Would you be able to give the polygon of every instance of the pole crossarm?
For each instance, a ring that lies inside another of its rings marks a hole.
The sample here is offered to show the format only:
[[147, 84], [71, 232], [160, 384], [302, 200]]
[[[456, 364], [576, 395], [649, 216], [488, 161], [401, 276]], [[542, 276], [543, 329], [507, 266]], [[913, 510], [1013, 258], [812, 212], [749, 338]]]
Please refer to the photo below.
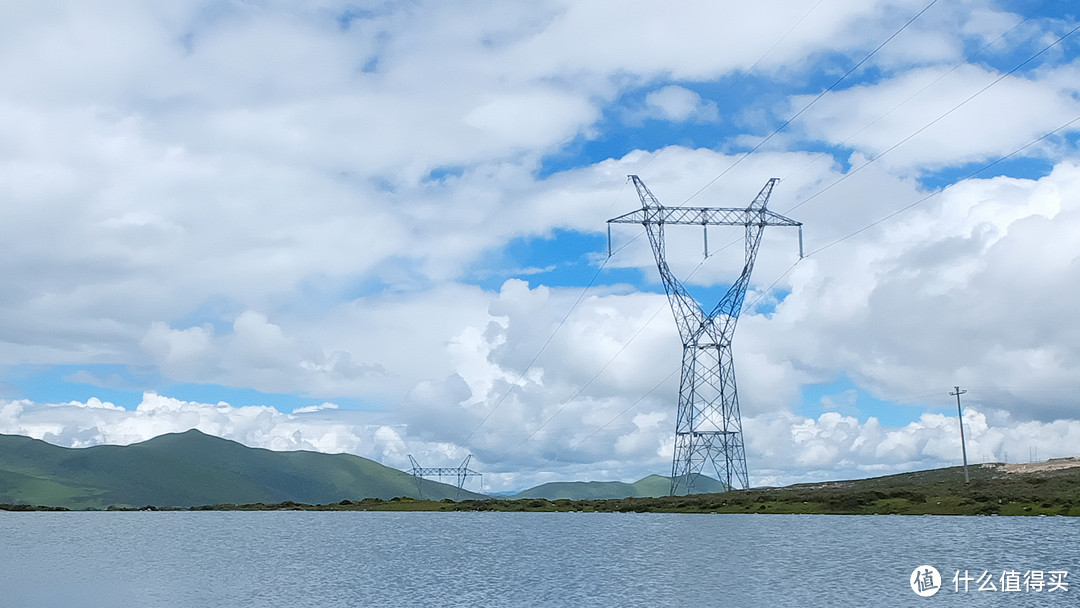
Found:
[[421, 498], [423, 498], [421, 480], [425, 478], [432, 477], [440, 478], [447, 477], [455, 478], [459, 497], [465, 481], [470, 477], [482, 477], [482, 474], [467, 467], [473, 455], [468, 455], [459, 467], [421, 467], [412, 455], [408, 455], [412, 467], [409, 473], [413, 475]]
[[[798, 227], [800, 231], [800, 258], [802, 223], [770, 211], [765, 207], [778, 178], [770, 179], [746, 208], [692, 207], [664, 207], [638, 176], [631, 174], [642, 208], [608, 220], [609, 245], [611, 224], [643, 224], [684, 346], [676, 424], [670, 494], [693, 493], [696, 479], [708, 464], [728, 490], [736, 486], [749, 487], [731, 344], [764, 230], [768, 226]], [[708, 257], [708, 226], [735, 226], [744, 228], [744, 264], [741, 274], [708, 314], [672, 272], [666, 260], [665, 225], [701, 225], [704, 231], [705, 256]]]

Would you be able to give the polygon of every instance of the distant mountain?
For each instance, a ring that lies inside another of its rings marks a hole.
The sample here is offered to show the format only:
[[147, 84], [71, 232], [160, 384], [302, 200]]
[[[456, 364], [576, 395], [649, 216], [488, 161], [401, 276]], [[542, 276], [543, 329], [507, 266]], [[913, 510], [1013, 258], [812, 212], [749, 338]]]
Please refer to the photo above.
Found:
[[[137, 507], [149, 505], [186, 507], [199, 505], [295, 502], [321, 504], [372, 497], [384, 499], [419, 495], [412, 475], [357, 456], [299, 451], [283, 452], [254, 448], [193, 430], [182, 433], [164, 435], [129, 446], [104, 445], [78, 449], [64, 448], [23, 436], [0, 435], [0, 503], [41, 505], [74, 508], [103, 508], [111, 505]], [[458, 498], [457, 487], [426, 480], [422, 482], [424, 499]], [[459, 498], [485, 498], [480, 494], [462, 491]]]
[[[513, 499], [534, 498], [541, 498], [549, 500], [565, 499], [576, 500], [593, 500], [667, 496], [670, 489], [671, 478], [658, 475], [651, 475], [633, 483], [615, 482], [553, 482], [534, 487], [512, 496]], [[695, 493], [712, 493], [725, 491], [725, 485], [721, 482], [701, 474], [695, 484]]]

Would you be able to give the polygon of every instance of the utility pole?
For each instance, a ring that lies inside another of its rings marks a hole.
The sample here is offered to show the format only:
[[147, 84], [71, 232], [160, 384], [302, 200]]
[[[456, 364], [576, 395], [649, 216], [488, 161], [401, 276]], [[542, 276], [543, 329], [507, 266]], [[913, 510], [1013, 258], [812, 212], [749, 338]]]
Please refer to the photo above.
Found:
[[960, 423], [960, 432], [965, 480], [965, 483], [969, 483], [969, 478], [966, 454], [966, 447], [965, 443], [963, 425], [961, 403], [960, 396], [968, 391], [964, 390], [961, 390], [959, 386], [955, 386], [955, 392], [951, 392], [950, 395], [956, 396], [957, 402], [959, 425]]

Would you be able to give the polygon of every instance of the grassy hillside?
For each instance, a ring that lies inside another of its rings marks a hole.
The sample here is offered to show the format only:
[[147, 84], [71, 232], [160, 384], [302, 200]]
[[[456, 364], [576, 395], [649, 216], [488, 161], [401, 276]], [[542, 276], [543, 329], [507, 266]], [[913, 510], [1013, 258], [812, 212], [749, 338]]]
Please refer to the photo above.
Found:
[[520, 499], [541, 498], [549, 500], [565, 499], [576, 500], [592, 500], [621, 498], [637, 496], [636, 490], [632, 484], [621, 482], [594, 482], [555, 482], [543, 484], [513, 495], [510, 499]]
[[[666, 496], [670, 488], [670, 478], [658, 475], [651, 475], [633, 483], [617, 482], [553, 482], [534, 487], [514, 495], [510, 499], [532, 499], [537, 498], [549, 500], [599, 500], [629, 498]], [[699, 476], [694, 487], [698, 493], [723, 492], [725, 488], [723, 483], [706, 476]]]
[[[987, 464], [970, 467], [971, 483], [965, 483], [961, 467], [953, 467], [859, 480], [839, 481], [686, 496], [608, 500], [584, 500], [544, 499], [465, 501], [451, 505], [428, 504], [429, 509], [438, 510], [557, 511], [724, 513], [919, 514], [956, 515], [1057, 515], [1080, 516], [1080, 459], [1062, 459], [1040, 466]], [[408, 508], [419, 510], [420, 505], [376, 504], [367, 508], [393, 509]]]
[[[119, 506], [190, 506], [211, 504], [278, 503], [288, 501], [318, 504], [367, 498], [389, 499], [400, 496], [417, 496], [417, 488], [411, 475], [347, 453], [334, 455], [303, 451], [281, 452], [252, 448], [194, 430], [183, 433], [166, 435], [128, 446], [100, 446], [78, 449], [63, 448], [26, 437], [0, 435], [0, 503], [57, 506], [80, 509]], [[457, 498], [457, 488], [446, 484], [423, 481], [424, 498]], [[462, 492], [460, 498], [483, 498], [476, 493]]]
[[980, 465], [972, 468], [971, 483], [965, 484], [959, 467], [916, 472], [861, 480], [831, 482], [687, 496], [648, 498], [594, 499], [582, 500], [531, 498], [512, 500], [464, 500], [459, 502], [409, 499], [346, 501], [332, 504], [310, 505], [291, 503], [210, 507], [243, 510], [319, 510], [409, 511], [608, 512], [827, 514], [1041, 515], [1080, 516], [1080, 460], [1060, 467], [1053, 466], [1032, 470], [1014, 465]]

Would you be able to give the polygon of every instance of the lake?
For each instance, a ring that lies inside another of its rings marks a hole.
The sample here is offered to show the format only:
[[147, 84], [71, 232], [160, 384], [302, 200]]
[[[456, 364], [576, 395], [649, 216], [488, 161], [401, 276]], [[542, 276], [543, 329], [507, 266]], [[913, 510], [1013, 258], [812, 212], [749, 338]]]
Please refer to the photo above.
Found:
[[[141, 607], [578, 606], [1077, 606], [1080, 600], [1080, 519], [1058, 517], [984, 517], [676, 514], [310, 512], [120, 512], [0, 513], [0, 604], [6, 607]], [[940, 591], [931, 598], [918, 597], [910, 585], [911, 572], [919, 565], [934, 565], [941, 575]], [[968, 571], [968, 591], [954, 589], [953, 576]], [[975, 578], [985, 573], [997, 590], [979, 590]], [[1050, 578], [1067, 585], [1067, 591], [1048, 591]], [[1019, 581], [1020, 591], [1001, 591]]]

